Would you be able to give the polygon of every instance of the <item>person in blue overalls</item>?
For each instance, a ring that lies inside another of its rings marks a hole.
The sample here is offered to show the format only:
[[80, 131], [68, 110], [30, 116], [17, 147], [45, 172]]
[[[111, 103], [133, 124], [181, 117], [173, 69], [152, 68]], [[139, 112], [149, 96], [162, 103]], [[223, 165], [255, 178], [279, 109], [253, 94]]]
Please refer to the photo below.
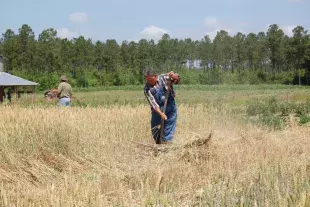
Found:
[[[177, 113], [177, 106], [175, 100], [175, 93], [173, 88], [173, 84], [178, 84], [180, 80], [180, 76], [172, 71], [168, 73], [164, 74], [157, 75], [151, 68], [145, 68], [144, 75], [146, 82], [144, 89], [144, 93], [150, 105], [151, 109], [151, 132], [156, 144], [165, 143], [172, 141], [175, 131], [176, 127]], [[165, 113], [163, 112], [166, 98], [167, 91], [168, 93], [169, 91]], [[164, 119], [164, 124], [162, 136], [160, 127], [162, 122]]]

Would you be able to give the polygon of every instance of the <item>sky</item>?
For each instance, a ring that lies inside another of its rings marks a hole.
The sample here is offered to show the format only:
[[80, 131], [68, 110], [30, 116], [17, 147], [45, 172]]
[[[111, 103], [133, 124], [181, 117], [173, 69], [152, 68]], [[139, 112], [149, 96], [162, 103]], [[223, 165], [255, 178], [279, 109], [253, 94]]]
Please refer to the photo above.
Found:
[[73, 38], [82, 35], [95, 41], [99, 40], [104, 41], [107, 39], [115, 39], [119, 42], [124, 40], [131, 41], [137, 41], [143, 38], [158, 40], [164, 33], [168, 33], [172, 38], [191, 38], [198, 41], [208, 34], [213, 39], [217, 32], [222, 29], [226, 30], [229, 34], [233, 35], [238, 32], [242, 32], [247, 34], [251, 32], [257, 33], [261, 31], [267, 32], [269, 24], [278, 24], [288, 36], [292, 36], [292, 30], [295, 26], [300, 25], [310, 32], [310, 0], [191, 0], [152, 0], [65, 0], [0, 0], [0, 32], [4, 33], [7, 29], [11, 29], [17, 33], [22, 24], [28, 24], [35, 31], [36, 38], [44, 29], [53, 28], [57, 30], [57, 35], [62, 38]]

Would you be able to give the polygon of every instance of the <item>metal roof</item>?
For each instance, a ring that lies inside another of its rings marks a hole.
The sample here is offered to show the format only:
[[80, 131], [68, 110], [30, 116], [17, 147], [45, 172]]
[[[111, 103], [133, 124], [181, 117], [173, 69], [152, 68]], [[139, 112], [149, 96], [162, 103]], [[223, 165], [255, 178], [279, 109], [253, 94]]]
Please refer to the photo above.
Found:
[[26, 80], [21, 78], [4, 72], [0, 72], [0, 86], [33, 86], [38, 85], [40, 84], [30, 81]]

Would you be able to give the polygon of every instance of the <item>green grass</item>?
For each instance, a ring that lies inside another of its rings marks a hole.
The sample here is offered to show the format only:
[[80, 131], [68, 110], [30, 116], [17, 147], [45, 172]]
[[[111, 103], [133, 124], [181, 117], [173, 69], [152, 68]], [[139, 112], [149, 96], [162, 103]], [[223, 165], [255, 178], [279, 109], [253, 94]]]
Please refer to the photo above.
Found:
[[[274, 96], [282, 100], [297, 102], [305, 102], [310, 95], [310, 87], [303, 86], [303, 87], [288, 85], [174, 85], [177, 96], [177, 103], [182, 104], [189, 104], [222, 103], [226, 103], [233, 106], [246, 106], [248, 101], [252, 99], [261, 99]], [[89, 88], [85, 89], [79, 88], [73, 88], [73, 94], [74, 98], [78, 99], [80, 104], [92, 106], [120, 105], [132, 105], [147, 104], [143, 91], [143, 85], [138, 86], [114, 86], [95, 88]], [[44, 103], [43, 92], [38, 92], [36, 95], [36, 102], [42, 105], [52, 105], [56, 103], [50, 102]], [[73, 105], [76, 103], [73, 99]]]
[[[302, 115], [300, 123], [302, 124], [307, 123], [310, 110], [310, 87], [303, 87], [288, 85], [175, 85], [176, 99], [177, 105], [185, 105], [194, 106], [199, 104], [216, 106], [220, 108], [225, 106], [231, 109], [233, 113], [255, 122], [275, 129], [282, 129], [285, 125], [283, 117], [292, 114], [300, 116]], [[98, 107], [102, 106], [106, 107], [118, 105], [121, 106], [125, 105], [132, 106], [149, 105], [144, 95], [143, 86], [140, 86], [112, 86], [99, 88], [75, 89], [73, 94], [72, 107]], [[43, 97], [43, 93], [36, 93], [36, 106], [56, 106], [58, 100], [46, 101]], [[25, 106], [32, 106], [31, 96], [21, 98], [18, 104]]]
[[[288, 85], [272, 84], [250, 85], [185, 85], [179, 84], [181, 85], [177, 85], [173, 86], [177, 89], [182, 90], [193, 90], [214, 91], [238, 91], [243, 90], [241, 91], [256, 90], [287, 90], [306, 89], [310, 90], [309, 86]], [[75, 91], [83, 92], [96, 91], [109, 91], [122, 90], [129, 91], [127, 90], [134, 91], [138, 91], [143, 90], [144, 86], [145, 85], [129, 85], [127, 86], [104, 86], [100, 87], [78, 88], [74, 88]]]
[[[305, 102], [310, 95], [310, 87], [278, 86], [270, 86], [266, 85], [260, 86], [252, 86], [248, 87], [243, 85], [239, 86], [180, 86], [175, 86], [176, 98], [177, 104], [187, 104], [191, 105], [196, 104], [207, 104], [214, 103], [212, 104], [224, 103], [233, 106], [246, 106], [248, 101], [255, 98], [260, 99], [273, 96], [283, 100], [297, 102]], [[115, 90], [109, 90], [82, 92], [77, 92], [73, 95], [81, 102], [95, 106], [102, 105], [113, 105], [117, 104], [124, 105], [132, 105], [147, 104], [143, 91], [143, 87], [133, 88], [130, 90], [122, 87]]]

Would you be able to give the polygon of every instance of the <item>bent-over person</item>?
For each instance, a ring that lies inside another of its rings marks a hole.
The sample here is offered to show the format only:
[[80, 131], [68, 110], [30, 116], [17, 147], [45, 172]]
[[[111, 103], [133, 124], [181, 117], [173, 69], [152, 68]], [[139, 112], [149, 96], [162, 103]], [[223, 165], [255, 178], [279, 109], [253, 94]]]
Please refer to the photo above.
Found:
[[[168, 73], [164, 74], [157, 75], [151, 68], [147, 68], [144, 72], [146, 83], [144, 89], [144, 93], [150, 105], [151, 109], [151, 129], [152, 135], [154, 139], [157, 144], [170, 142], [173, 139], [176, 127], [177, 115], [177, 106], [175, 100], [175, 93], [173, 88], [173, 84], [179, 84], [180, 78], [178, 74], [172, 71]], [[164, 119], [164, 124], [162, 138], [161, 135], [161, 131], [160, 127], [159, 127]], [[163, 112], [165, 104], [166, 96], [167, 92], [169, 92], [167, 99], [167, 103], [165, 113]]]

